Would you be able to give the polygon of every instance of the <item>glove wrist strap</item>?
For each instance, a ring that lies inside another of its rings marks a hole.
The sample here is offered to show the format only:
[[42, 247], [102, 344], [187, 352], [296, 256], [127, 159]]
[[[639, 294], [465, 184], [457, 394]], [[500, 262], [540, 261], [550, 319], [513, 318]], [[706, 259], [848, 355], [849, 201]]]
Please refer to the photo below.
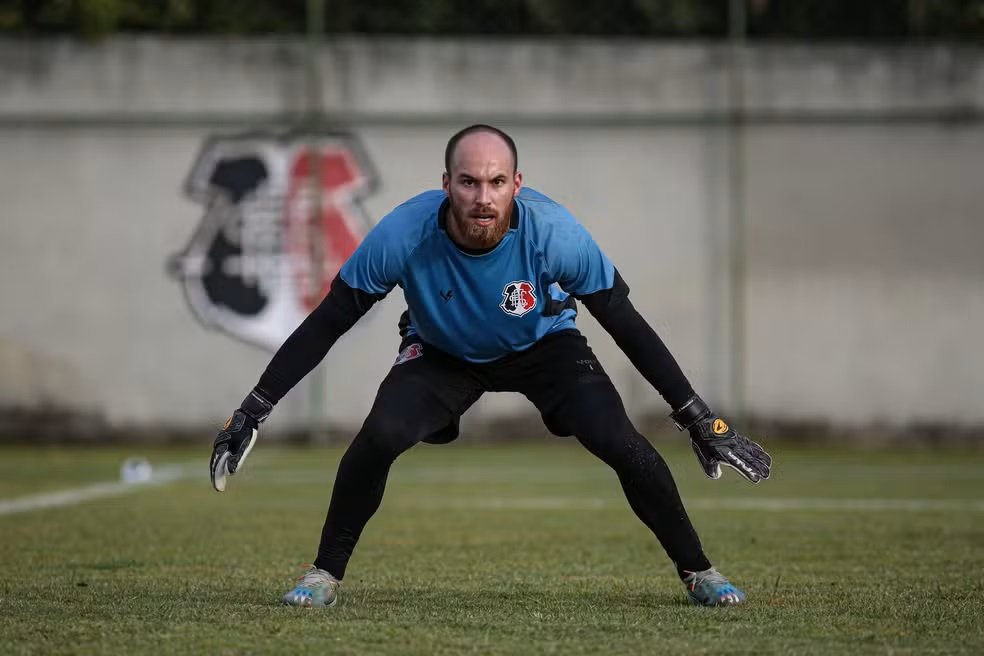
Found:
[[677, 428], [681, 431], [688, 429], [702, 419], [711, 414], [709, 407], [698, 395], [694, 395], [682, 406], [672, 412], [670, 416]]
[[270, 414], [273, 408], [273, 404], [264, 397], [254, 388], [250, 393], [243, 401], [240, 408], [245, 414], [255, 419], [258, 423], [262, 423]]

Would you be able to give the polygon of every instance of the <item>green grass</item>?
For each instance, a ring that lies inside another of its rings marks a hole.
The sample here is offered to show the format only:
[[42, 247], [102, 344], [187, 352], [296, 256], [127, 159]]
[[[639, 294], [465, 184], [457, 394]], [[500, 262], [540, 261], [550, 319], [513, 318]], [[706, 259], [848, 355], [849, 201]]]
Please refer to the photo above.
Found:
[[[261, 444], [225, 494], [212, 493], [204, 476], [208, 450], [154, 450], [146, 454], [156, 463], [194, 461], [199, 477], [73, 506], [0, 516], [0, 653], [72, 653], [607, 654], [751, 652], [764, 653], [984, 653], [984, 453], [857, 452], [819, 448], [776, 448], [777, 470], [773, 480], [754, 487], [729, 474], [716, 483], [703, 478], [687, 448], [662, 446], [711, 559], [749, 595], [749, 605], [733, 609], [695, 609], [684, 604], [681, 586], [655, 540], [632, 515], [611, 472], [572, 442], [558, 441], [530, 445], [417, 447], [395, 464], [382, 508], [369, 525], [349, 567], [340, 608], [306, 612], [276, 604], [302, 563], [313, 558], [340, 450], [289, 450]], [[117, 449], [0, 449], [0, 500], [114, 479], [125, 453]], [[822, 500], [818, 509], [765, 510], [735, 506], [742, 499]], [[875, 498], [889, 505], [873, 510], [836, 510], [836, 502]], [[938, 503], [925, 509], [890, 505], [891, 499]]]

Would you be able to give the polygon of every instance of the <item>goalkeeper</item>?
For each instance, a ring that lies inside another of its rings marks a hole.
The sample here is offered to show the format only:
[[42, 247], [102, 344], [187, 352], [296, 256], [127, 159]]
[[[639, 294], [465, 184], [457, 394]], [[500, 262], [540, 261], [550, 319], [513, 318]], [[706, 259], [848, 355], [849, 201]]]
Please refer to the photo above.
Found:
[[588, 233], [564, 208], [538, 192], [523, 187], [514, 140], [493, 126], [471, 125], [451, 137], [446, 148], [442, 190], [427, 191], [398, 206], [372, 229], [335, 278], [326, 297], [283, 344], [259, 380], [216, 438], [209, 467], [214, 487], [221, 491], [253, 447], [258, 427], [284, 395], [324, 358], [334, 342], [398, 284], [409, 306], [400, 323], [402, 341], [398, 358], [381, 384], [368, 417], [340, 461], [315, 563], [281, 599], [288, 606], [334, 606], [349, 560], [363, 530], [381, 502], [389, 469], [398, 456], [419, 442], [444, 443], [456, 439], [461, 415], [485, 392], [509, 391], [523, 393], [537, 408], [550, 432], [573, 437], [615, 471], [631, 508], [656, 537], [672, 561], [693, 604], [712, 606], [742, 604], [745, 595], [713, 568], [686, 513], [666, 462], [629, 421], [617, 390], [575, 324], [577, 301], [588, 309], [669, 405], [677, 427], [689, 432], [693, 449], [706, 476], [719, 478], [723, 464], [754, 483], [769, 477], [771, 459], [759, 445], [743, 437], [715, 414], [695, 392], [663, 342], [630, 302], [628, 286]]

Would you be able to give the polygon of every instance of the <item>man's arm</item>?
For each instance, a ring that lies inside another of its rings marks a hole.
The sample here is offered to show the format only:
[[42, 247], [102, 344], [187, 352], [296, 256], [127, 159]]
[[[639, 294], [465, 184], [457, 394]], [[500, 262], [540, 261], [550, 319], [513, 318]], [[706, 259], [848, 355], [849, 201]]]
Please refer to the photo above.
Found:
[[425, 233], [422, 229], [427, 215], [443, 197], [443, 193], [435, 191], [422, 194], [401, 205], [385, 216], [372, 228], [340, 269], [324, 299], [287, 339], [272, 359], [255, 386], [215, 440], [210, 466], [213, 485], [219, 491], [224, 489], [226, 473], [234, 473], [256, 440], [258, 424], [268, 416], [276, 403], [320, 362], [340, 336], [348, 330], [379, 300], [383, 298], [400, 282], [406, 260]]
[[729, 466], [753, 483], [769, 478], [772, 459], [758, 444], [742, 436], [714, 413], [695, 392], [672, 355], [658, 335], [634, 307], [628, 297], [629, 288], [615, 269], [613, 287], [577, 297], [607, 331], [633, 364], [671, 406], [673, 419], [680, 430], [688, 430], [693, 449], [706, 475], [713, 479], [721, 477], [721, 465]]
[[629, 288], [616, 269], [613, 284], [611, 288], [576, 297], [590, 312], [608, 333], [637, 369], [674, 410], [683, 407], [695, 394], [690, 383], [660, 337], [635, 308], [629, 298]]
[[384, 298], [386, 294], [372, 294], [348, 285], [340, 276], [336, 276], [328, 293], [322, 301], [288, 338], [273, 357], [253, 391], [264, 399], [272, 406], [278, 402], [323, 359], [335, 342], [346, 332], [378, 301]]
[[322, 301], [295, 330], [275, 354], [255, 386], [227, 422], [214, 441], [210, 465], [210, 475], [213, 486], [217, 491], [224, 491], [226, 475], [234, 474], [248, 455], [258, 436], [258, 425], [268, 417], [276, 403], [321, 361], [335, 342], [357, 322], [384, 294], [372, 294], [348, 285], [340, 276], [336, 276], [328, 293]]

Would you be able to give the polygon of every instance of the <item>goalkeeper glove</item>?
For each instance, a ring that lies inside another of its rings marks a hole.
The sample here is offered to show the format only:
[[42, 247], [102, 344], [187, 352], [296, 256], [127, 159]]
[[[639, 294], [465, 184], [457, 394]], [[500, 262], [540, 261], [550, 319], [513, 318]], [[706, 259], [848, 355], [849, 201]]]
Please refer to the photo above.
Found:
[[705, 474], [713, 480], [721, 477], [721, 465], [729, 466], [753, 483], [769, 478], [772, 459], [759, 444], [746, 438], [732, 428], [722, 419], [712, 412], [700, 397], [695, 395], [680, 408], [674, 411], [671, 415], [679, 430], [687, 429], [691, 437], [691, 444]]
[[215, 490], [221, 492], [225, 490], [227, 475], [234, 475], [245, 461], [258, 437], [258, 425], [270, 415], [273, 405], [254, 390], [246, 398], [241, 405], [226, 422], [215, 438], [209, 466], [211, 482]]

